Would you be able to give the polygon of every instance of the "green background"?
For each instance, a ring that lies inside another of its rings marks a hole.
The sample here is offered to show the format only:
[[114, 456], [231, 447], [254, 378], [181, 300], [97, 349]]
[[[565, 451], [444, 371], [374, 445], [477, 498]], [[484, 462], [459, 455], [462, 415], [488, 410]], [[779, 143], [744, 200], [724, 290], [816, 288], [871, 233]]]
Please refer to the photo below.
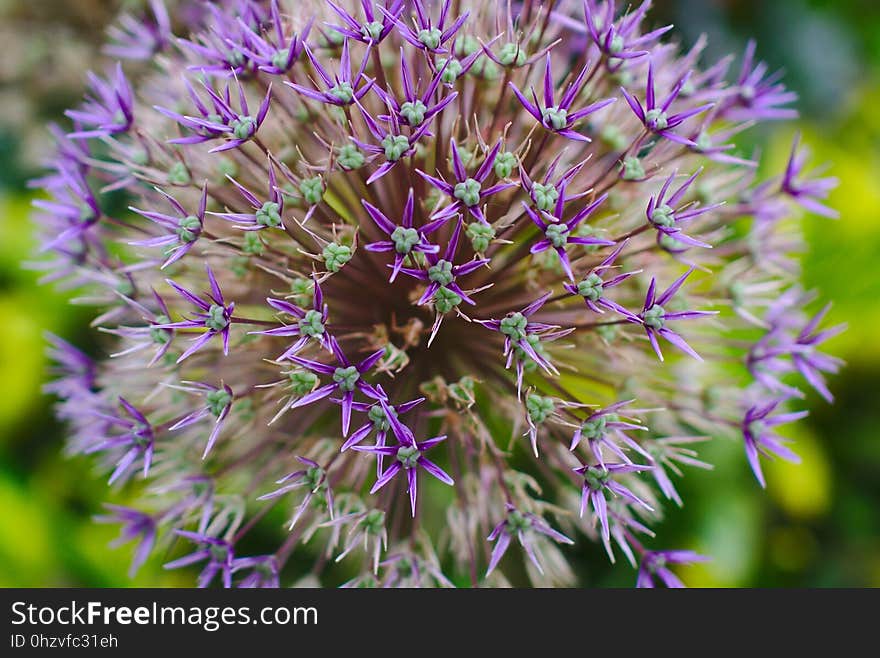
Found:
[[[653, 20], [673, 22], [686, 45], [707, 31], [713, 55], [741, 51], [750, 35], [759, 39], [759, 55], [776, 67], [786, 68], [786, 83], [801, 95], [802, 120], [753, 137], [765, 145], [766, 167], [780, 170], [795, 131], [801, 131], [817, 162], [829, 161], [841, 182], [830, 201], [843, 215], [839, 222], [810, 216], [805, 223], [810, 247], [803, 259], [807, 284], [835, 302], [829, 321], [849, 323], [849, 330], [828, 344], [828, 351], [847, 360], [849, 366], [830, 382], [838, 401], [832, 406], [813, 395], [806, 401], [812, 415], [793, 430], [803, 464], [767, 463], [768, 491], [757, 487], [737, 442], [716, 441], [704, 448], [703, 457], [717, 466], [714, 472], [691, 470], [680, 484], [685, 504], [655, 529], [663, 547], [691, 547], [714, 558], [683, 572], [686, 581], [693, 586], [880, 586], [880, 349], [880, 111], [880, 6], [875, 0], [657, 1]], [[102, 33], [94, 26], [105, 19], [107, 3], [79, 2], [22, 2], [0, 1], [0, 24], [23, 27], [4, 40], [7, 61], [0, 66], [0, 227], [0, 586], [153, 586], [192, 585], [192, 574], [163, 572], [160, 557], [154, 557], [131, 582], [127, 576], [131, 548], [108, 549], [118, 529], [91, 522], [106, 494], [105, 479], [97, 476], [86, 458], [67, 459], [62, 452], [62, 429], [51, 419], [50, 400], [40, 392], [47, 370], [42, 333], [46, 328], [82, 345], [89, 345], [88, 310], [68, 305], [68, 297], [36, 282], [39, 275], [19, 265], [35, 248], [25, 181], [34, 171], [34, 155], [46, 143], [40, 127], [77, 99], [85, 62], [58, 56], [62, 47], [84, 59]], [[636, 575], [625, 563], [610, 569], [602, 549], [583, 543], [578, 569], [587, 584], [630, 586]], [[56, 84], [33, 84], [51, 66], [62, 68]]]

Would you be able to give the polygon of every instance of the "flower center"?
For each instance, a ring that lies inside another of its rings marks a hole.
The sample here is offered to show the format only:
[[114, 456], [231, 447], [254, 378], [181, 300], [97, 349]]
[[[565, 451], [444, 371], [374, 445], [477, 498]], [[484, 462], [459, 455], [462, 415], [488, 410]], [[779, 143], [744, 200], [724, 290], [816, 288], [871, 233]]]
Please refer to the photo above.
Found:
[[193, 243], [197, 238], [201, 228], [201, 222], [197, 216], [190, 215], [179, 220], [176, 233], [182, 243]]
[[318, 337], [324, 334], [325, 330], [322, 320], [322, 314], [318, 311], [313, 309], [306, 312], [305, 316], [298, 323], [300, 333], [305, 336], [314, 337]]
[[555, 186], [548, 184], [534, 183], [532, 189], [532, 195], [536, 205], [540, 210], [547, 211], [551, 211], [554, 207], [559, 197], [559, 193]]
[[566, 224], [562, 223], [548, 225], [545, 234], [546, 238], [550, 241], [553, 247], [558, 248], [564, 247], [567, 243], [570, 231]]
[[653, 130], [665, 130], [668, 126], [668, 118], [666, 113], [662, 109], [656, 108], [646, 112], [646, 125]]
[[255, 218], [258, 225], [269, 227], [277, 227], [281, 224], [280, 205], [275, 202], [268, 201], [263, 204], [261, 208], [256, 211]]
[[221, 331], [227, 327], [229, 323], [229, 319], [227, 315], [226, 310], [223, 306], [214, 304], [209, 308], [208, 315], [204, 322], [205, 326], [213, 331], [217, 332]]
[[410, 150], [410, 145], [409, 140], [406, 136], [400, 135], [389, 135], [384, 136], [381, 142], [386, 158], [390, 161], [397, 161], [406, 153]]
[[453, 264], [446, 260], [440, 259], [436, 264], [429, 267], [428, 274], [430, 281], [445, 286], [449, 284], [454, 280], [453, 269]]
[[233, 120], [230, 125], [234, 138], [242, 140], [247, 140], [255, 134], [257, 126], [257, 122], [255, 117], [240, 115], [237, 119]]
[[415, 228], [408, 227], [396, 226], [390, 237], [394, 244], [396, 252], [400, 254], [408, 254], [415, 245], [419, 243], [420, 239], [418, 232]]
[[644, 313], [643, 318], [644, 324], [649, 327], [658, 330], [665, 326], [665, 309], [661, 306], [655, 303], [651, 308]]
[[333, 381], [337, 383], [341, 391], [350, 392], [354, 390], [358, 381], [360, 378], [360, 374], [355, 366], [349, 366], [347, 367], [337, 367], [332, 375]]
[[364, 37], [373, 41], [374, 42], [378, 42], [381, 37], [383, 29], [383, 23], [379, 21], [371, 21], [362, 26], [362, 33]]
[[420, 451], [415, 446], [403, 446], [398, 449], [396, 457], [399, 462], [407, 469], [415, 468], [417, 466], [420, 455]]
[[428, 49], [435, 50], [439, 47], [442, 36], [442, 32], [437, 28], [431, 28], [429, 29], [421, 29], [417, 35], [419, 42], [423, 44]]
[[565, 129], [568, 123], [567, 110], [556, 106], [553, 107], [545, 108], [542, 112], [542, 116], [543, 124], [547, 127], [556, 130], [561, 130]]
[[413, 101], [406, 101], [401, 106], [400, 115], [412, 126], [417, 126], [423, 123], [427, 109], [426, 105], [420, 100]]
[[462, 201], [466, 206], [471, 207], [478, 205], [481, 197], [481, 186], [480, 182], [472, 178], [467, 178], [465, 182], [460, 182], [455, 185], [453, 193], [454, 197]]
[[344, 81], [338, 83], [331, 88], [328, 93], [342, 103], [347, 104], [352, 102], [354, 95], [354, 91], [352, 85], [348, 82]]
[[527, 318], [520, 312], [515, 312], [502, 319], [500, 323], [500, 332], [515, 341], [523, 340], [526, 336], [527, 332], [526, 330], [528, 322]]
[[600, 298], [603, 292], [603, 279], [595, 273], [591, 273], [577, 285], [578, 294], [587, 299], [594, 302]]

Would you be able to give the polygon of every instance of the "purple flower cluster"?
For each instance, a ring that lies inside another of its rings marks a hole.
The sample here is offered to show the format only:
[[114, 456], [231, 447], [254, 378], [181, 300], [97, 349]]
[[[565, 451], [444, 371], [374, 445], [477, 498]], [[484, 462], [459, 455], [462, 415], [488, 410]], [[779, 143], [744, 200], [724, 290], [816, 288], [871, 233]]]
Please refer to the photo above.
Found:
[[[836, 218], [828, 200], [835, 179], [812, 173], [797, 141], [785, 172], [757, 181], [756, 163], [740, 154], [734, 138], [755, 123], [792, 117], [794, 97], [748, 46], [740, 73], [728, 75], [729, 60], [702, 62], [703, 40], [685, 54], [661, 40], [672, 26], [651, 26], [650, 0], [633, 7], [614, 0], [509, 3], [502, 8], [448, 0], [221, 0], [194, 13], [154, 0], [142, 17], [126, 14], [110, 32], [110, 75], [88, 74], [85, 100], [66, 115], [36, 203], [45, 278], [82, 291], [77, 300], [94, 305], [107, 358], [92, 359], [59, 338], [50, 337], [59, 417], [69, 424], [71, 452], [92, 455], [116, 488], [147, 479], [132, 508], [110, 504], [99, 521], [121, 525], [120, 542], [136, 542], [133, 570], [160, 553], [167, 568], [197, 568], [199, 585], [280, 586], [304, 577], [347, 586], [473, 586], [574, 584], [568, 545], [593, 540], [638, 567], [638, 586], [681, 586], [675, 567], [704, 559], [690, 550], [656, 550], [645, 545], [666, 501], [682, 504], [674, 483], [687, 467], [706, 468], [695, 448], [705, 437], [735, 432], [761, 486], [763, 458], [797, 459], [781, 427], [806, 415], [791, 407], [807, 385], [830, 402], [828, 378], [843, 364], [820, 350], [842, 327], [823, 328], [827, 307], [812, 316], [791, 254], [800, 211]], [[131, 205], [125, 212], [107, 195], [123, 190]], [[291, 522], [279, 528], [276, 505]]]

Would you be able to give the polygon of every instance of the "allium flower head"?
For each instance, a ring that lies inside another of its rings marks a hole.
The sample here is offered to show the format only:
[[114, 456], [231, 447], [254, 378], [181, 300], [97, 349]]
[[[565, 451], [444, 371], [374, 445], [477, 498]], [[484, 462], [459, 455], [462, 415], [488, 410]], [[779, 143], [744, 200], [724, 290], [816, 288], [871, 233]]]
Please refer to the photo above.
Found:
[[[700, 559], [692, 550], [657, 551], [645, 545], [666, 501], [682, 504], [674, 480], [708, 465], [699, 458], [700, 442], [727, 432], [743, 441], [746, 463], [763, 486], [762, 458], [797, 458], [779, 426], [805, 415], [791, 407], [807, 385], [831, 401], [829, 376], [843, 364], [820, 349], [841, 327], [823, 328], [826, 310], [806, 311], [814, 296], [801, 290], [795, 251], [800, 211], [835, 216], [827, 203], [834, 179], [810, 175], [798, 142], [786, 170], [760, 182], [754, 162], [739, 153], [735, 137], [758, 121], [787, 118], [794, 95], [748, 50], [737, 79], [725, 79], [730, 60], [702, 61], [705, 40], [680, 53], [667, 27], [653, 24], [649, 0], [635, 6], [611, 0], [485, 4], [467, 0], [241, 0], [211, 3], [192, 16], [153, 0], [143, 15], [125, 14], [111, 31], [109, 75], [85, 74], [87, 98], [68, 113], [70, 124], [53, 130], [57, 145], [36, 203], [45, 278], [82, 291], [76, 301], [94, 306], [103, 356], [93, 359], [59, 338], [49, 337], [59, 415], [69, 426], [71, 452], [92, 455], [115, 488], [131, 487], [132, 508], [109, 504], [100, 521], [120, 524], [120, 541], [135, 541], [134, 568], [159, 553], [169, 568], [200, 568], [199, 585], [286, 586], [307, 573], [326, 585], [430, 586], [519, 584], [524, 572], [534, 585], [572, 585], [571, 544], [594, 540], [639, 568], [638, 585], [680, 584], [668, 566]], [[109, 195], [124, 193], [128, 212]], [[726, 396], [706, 394], [721, 384]]]

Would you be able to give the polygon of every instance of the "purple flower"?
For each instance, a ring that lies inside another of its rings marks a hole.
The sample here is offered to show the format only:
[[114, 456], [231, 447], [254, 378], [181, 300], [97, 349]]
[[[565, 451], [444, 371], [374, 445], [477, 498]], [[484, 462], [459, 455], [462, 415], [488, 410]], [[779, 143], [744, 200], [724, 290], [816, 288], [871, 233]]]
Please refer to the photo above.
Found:
[[117, 64], [114, 78], [103, 79], [91, 72], [88, 73], [91, 95], [87, 97], [83, 106], [77, 110], [68, 110], [65, 114], [72, 120], [89, 128], [85, 130], [77, 130], [67, 135], [72, 139], [85, 139], [110, 136], [128, 131], [134, 119], [133, 112], [134, 101], [132, 88], [125, 76], [121, 64]]
[[55, 376], [54, 380], [46, 384], [43, 389], [45, 393], [52, 393], [63, 399], [69, 399], [78, 397], [82, 395], [90, 395], [97, 385], [96, 376], [97, 372], [95, 362], [86, 354], [65, 340], [49, 332], [44, 332], [44, 336], [49, 345], [47, 352], [48, 359], [54, 363], [50, 371]]
[[781, 184], [782, 191], [800, 205], [810, 211], [823, 216], [835, 219], [839, 218], [839, 213], [823, 203], [829, 194], [838, 184], [837, 178], [833, 177], [815, 178], [811, 180], [796, 180], [804, 174], [805, 163], [810, 153], [806, 149], [798, 150], [800, 136], [796, 136]]
[[155, 325], [157, 329], [168, 328], [172, 329], [193, 328], [203, 328], [208, 330], [196, 338], [178, 359], [178, 364], [204, 346], [213, 337], [219, 334], [222, 338], [224, 355], [228, 355], [229, 349], [229, 330], [235, 303], [226, 304], [222, 292], [210, 266], [205, 264], [211, 291], [206, 300], [195, 295], [170, 279], [165, 281], [174, 288], [182, 298], [201, 310], [195, 313], [195, 318], [177, 322]]
[[220, 573], [223, 586], [229, 589], [232, 585], [233, 565], [235, 561], [233, 548], [232, 544], [227, 541], [198, 532], [187, 531], [176, 529], [173, 533], [197, 544], [198, 548], [194, 552], [165, 564], [164, 569], [175, 569], [194, 564], [206, 560], [207, 562], [199, 576], [198, 587], [205, 588], [209, 586], [217, 574]]
[[108, 33], [111, 43], [104, 48], [104, 52], [113, 57], [143, 61], [148, 60], [158, 53], [164, 51], [170, 44], [172, 35], [171, 22], [164, 0], [148, 0], [153, 19], [149, 19], [145, 16], [136, 17], [127, 13], [122, 14], [115, 24], [109, 26]]
[[773, 429], [777, 426], [804, 418], [808, 415], [808, 411], [804, 411], [772, 415], [787, 398], [778, 398], [768, 403], [749, 407], [746, 411], [741, 425], [747, 459], [756, 478], [762, 487], [767, 487], [760, 465], [759, 454], [766, 457], [777, 456], [794, 463], [799, 463], [801, 459], [784, 444], [789, 440], [775, 433]]
[[286, 475], [276, 481], [281, 487], [267, 494], [260, 496], [257, 500], [268, 500], [281, 496], [295, 489], [306, 487], [306, 493], [301, 503], [297, 507], [289, 524], [289, 529], [292, 530], [312, 499], [315, 494], [323, 493], [330, 518], [333, 519], [333, 493], [328, 485], [326, 470], [313, 460], [298, 456], [297, 460], [306, 467]]
[[687, 565], [695, 563], [708, 561], [708, 558], [688, 550], [666, 550], [664, 551], [646, 551], [642, 557], [637, 579], [637, 588], [655, 588], [654, 576], [658, 578], [667, 588], [684, 588], [682, 581], [666, 566], [672, 564], [683, 564]]
[[399, 19], [394, 13], [380, 6], [379, 10], [388, 18], [394, 21], [402, 38], [414, 46], [428, 53], [445, 54], [449, 51], [444, 46], [449, 40], [453, 38], [468, 18], [470, 12], [466, 11], [446, 27], [447, 20], [452, 0], [443, 0], [438, 20], [436, 26], [427, 14], [423, 0], [413, 0], [413, 8], [416, 13], [414, 20], [414, 27], [410, 27]]
[[642, 269], [618, 274], [606, 280], [602, 277], [607, 271], [615, 267], [614, 262], [628, 243], [627, 239], [618, 245], [600, 264], [592, 268], [578, 284], [564, 283], [563, 287], [573, 295], [581, 296], [589, 309], [597, 313], [604, 313], [604, 309], [611, 310], [625, 316], [633, 316], [630, 312], [605, 296], [607, 290], [640, 273]]
[[[399, 124], [406, 125], [414, 128], [432, 119], [451, 103], [458, 96], [457, 92], [449, 93], [435, 101], [435, 95], [441, 82], [444, 71], [449, 65], [448, 60], [433, 78], [428, 86], [421, 95], [416, 93], [417, 80], [413, 78], [402, 47], [400, 51], [401, 80], [405, 99], [399, 103], [390, 89], [386, 91], [376, 86], [376, 92], [385, 104], [395, 116]], [[378, 115], [379, 119], [387, 122], [391, 122], [391, 117], [387, 115]]]
[[701, 357], [690, 347], [680, 335], [665, 326], [668, 321], [691, 319], [717, 314], [717, 311], [687, 311], [667, 312], [663, 305], [669, 302], [695, 268], [691, 268], [681, 276], [660, 295], [656, 295], [656, 279], [652, 277], [646, 296], [642, 312], [635, 316], [626, 316], [627, 321], [642, 324], [658, 358], [663, 362], [663, 356], [660, 350], [657, 336], [662, 337], [695, 359], [702, 361]]
[[595, 102], [582, 109], [572, 112], [571, 107], [580, 94], [588, 71], [588, 66], [584, 67], [576, 79], [570, 83], [557, 104], [554, 93], [554, 82], [551, 67], [551, 58], [548, 52], [546, 60], [543, 89], [543, 106], [539, 103], [534, 87], [530, 90], [534, 103], [528, 100], [512, 81], [508, 84], [524, 108], [546, 129], [568, 139], [590, 143], [591, 139], [575, 131], [573, 127], [576, 122], [615, 102], [617, 98], [609, 98]]
[[305, 48], [307, 55], [315, 71], [318, 75], [327, 91], [317, 91], [295, 83], [285, 81], [285, 84], [304, 96], [322, 103], [342, 107], [346, 107], [359, 100], [369, 91], [375, 81], [364, 76], [364, 71], [369, 60], [369, 52], [366, 53], [356, 73], [352, 74], [349, 43], [347, 39], [343, 44], [341, 53], [339, 74], [331, 75], [321, 64], [306, 44]]
[[[377, 45], [390, 33], [404, 8], [404, 0], [392, 0], [389, 7], [389, 0], [385, 0], [384, 5], [376, 5], [370, 0], [360, 0], [364, 15], [365, 21], [361, 22], [346, 10], [330, 0], [327, 0], [327, 4], [342, 20], [345, 25], [329, 25], [330, 28], [349, 38], [371, 45]], [[373, 7], [379, 8], [382, 16], [378, 16]]]
[[125, 399], [119, 396], [118, 400], [122, 410], [121, 414], [94, 412], [94, 416], [104, 421], [108, 427], [120, 431], [109, 436], [101, 437], [99, 441], [86, 450], [88, 454], [107, 451], [115, 452], [124, 451], [116, 462], [116, 466], [108, 482], [112, 484], [126, 473], [138, 457], [143, 460], [143, 476], [147, 477], [152, 461], [155, 439], [153, 427], [143, 414]]
[[166, 259], [161, 267], [163, 269], [182, 258], [192, 249], [202, 232], [204, 224], [207, 200], [207, 182], [202, 186], [202, 193], [197, 211], [193, 214], [188, 213], [178, 201], [162, 190], [157, 190], [171, 205], [176, 212], [177, 216], [146, 210], [141, 210], [130, 206], [129, 209], [153, 222], [165, 231], [166, 235], [139, 240], [132, 241], [128, 243], [135, 246], [156, 247], [164, 247]]
[[110, 544], [114, 548], [134, 540], [139, 540], [128, 574], [131, 579], [148, 558], [155, 544], [157, 529], [155, 520], [149, 515], [134, 509], [116, 505], [104, 503], [103, 507], [108, 510], [109, 514], [96, 516], [94, 520], [99, 523], [107, 523], [122, 524], [121, 535]]
[[294, 318], [294, 322], [284, 326], [261, 331], [249, 332], [258, 335], [297, 337], [296, 341], [275, 360], [282, 361], [297, 355], [312, 339], [329, 351], [332, 350], [331, 339], [326, 327], [329, 315], [328, 305], [324, 301], [323, 294], [319, 282], [315, 279], [313, 285], [312, 309], [306, 309], [287, 301], [273, 298], [267, 298], [268, 304], [278, 311]]
[[692, 203], [680, 205], [690, 186], [703, 170], [698, 168], [667, 200], [666, 195], [677, 174], [677, 170], [671, 173], [656, 196], [651, 196], [646, 211], [648, 222], [660, 233], [683, 245], [711, 248], [711, 245], [684, 234], [680, 225], [684, 222], [694, 219], [722, 205], [721, 203], [704, 206]]
[[415, 146], [422, 137], [433, 136], [429, 129], [430, 123], [424, 122], [415, 130], [408, 135], [403, 134], [401, 125], [396, 116], [393, 112], [388, 115], [391, 121], [391, 131], [379, 126], [370, 114], [356, 99], [355, 102], [369, 131], [379, 145], [364, 142], [351, 135], [350, 138], [358, 147], [374, 157], [381, 155], [386, 159], [369, 177], [366, 181], [367, 186], [386, 175], [402, 159], [411, 155], [415, 151]]
[[298, 408], [323, 399], [338, 391], [342, 392], [342, 435], [347, 437], [349, 428], [354, 399], [354, 392], [358, 391], [375, 400], [382, 399], [382, 394], [372, 386], [364, 381], [362, 376], [371, 370], [374, 365], [385, 355], [385, 349], [379, 349], [354, 366], [342, 351], [335, 338], [330, 337], [330, 346], [337, 362], [335, 366], [301, 358], [297, 356], [291, 356], [290, 360], [315, 373], [332, 376], [333, 383], [322, 386], [293, 402], [289, 408]]
[[487, 577], [494, 571], [509, 546], [511, 540], [515, 537], [539, 572], [543, 574], [543, 569], [532, 544], [535, 533], [546, 536], [558, 543], [570, 545], [574, 543], [570, 538], [551, 528], [545, 520], [533, 513], [521, 512], [508, 502], [506, 506], [507, 517], [493, 529], [487, 539], [496, 542], [492, 552], [486, 574]]
[[248, 105], [245, 90], [240, 80], [236, 79], [235, 84], [238, 90], [238, 99], [239, 111], [233, 108], [228, 82], [222, 96], [207, 83], [202, 83], [210, 99], [212, 110], [205, 105], [187, 80], [186, 84], [190, 96], [200, 116], [182, 115], [171, 110], [156, 106], [156, 110], [175, 121], [195, 134], [189, 136], [168, 140], [173, 144], [195, 144], [217, 139], [224, 139], [225, 143], [211, 149], [210, 153], [220, 152], [236, 148], [253, 138], [267, 116], [271, 100], [272, 84], [269, 85], [256, 115], [251, 115]]
[[183, 382], [184, 385], [175, 387], [179, 390], [198, 394], [204, 396], [204, 404], [198, 409], [185, 416], [173, 424], [168, 430], [172, 431], [179, 430], [197, 423], [203, 419], [210, 417], [214, 417], [214, 425], [201, 458], [206, 458], [214, 444], [230, 412], [234, 398], [233, 390], [228, 386], [222, 383], [217, 387], [201, 382]]
[[247, 231], [258, 231], [270, 228], [285, 229], [283, 218], [284, 208], [284, 196], [277, 184], [274, 167], [270, 163], [268, 180], [269, 198], [265, 203], [244, 186], [230, 177], [228, 179], [251, 207], [253, 212], [240, 213], [226, 213], [209, 212], [208, 214], [216, 216], [233, 223], [236, 228]]
[[141, 318], [149, 324], [137, 327], [121, 325], [114, 329], [107, 329], [106, 332], [137, 341], [134, 344], [123, 350], [110, 354], [113, 358], [129, 355], [154, 346], [157, 349], [147, 365], [151, 366], [157, 362], [168, 352], [174, 335], [174, 330], [165, 328], [158, 328], [156, 326], [170, 321], [169, 310], [164, 300], [153, 289], [152, 294], [157, 306], [157, 311], [150, 310], [143, 305], [127, 297], [122, 297], [125, 302], [140, 314]]
[[583, 0], [584, 17], [586, 26], [574, 19], [554, 13], [554, 17], [562, 18], [564, 24], [578, 32], [588, 34], [600, 51], [607, 59], [610, 69], [618, 69], [623, 60], [635, 59], [647, 55], [649, 51], [642, 49], [649, 46], [662, 35], [672, 29], [672, 24], [640, 35], [640, 25], [651, 4], [651, 0], [646, 0], [634, 11], [629, 11], [615, 23], [616, 1], [606, 0], [601, 6], [594, 0]]
[[649, 450], [652, 466], [651, 473], [661, 491], [666, 498], [675, 502], [678, 506], [682, 506], [682, 500], [666, 470], [666, 469], [679, 476], [683, 475], [678, 464], [711, 470], [712, 465], [697, 459], [697, 452], [684, 446], [697, 442], [705, 441], [708, 437], [667, 437], [655, 440]]
[[[278, 0], [272, 0], [270, 8], [271, 16], [270, 24], [262, 29], [264, 34], [260, 34], [250, 29], [242, 31], [243, 41], [239, 48], [260, 70], [273, 75], [281, 75], [287, 73], [298, 59], [303, 51], [315, 18], [309, 18], [304, 28], [298, 33], [287, 34], [288, 29], [281, 15], [278, 4]], [[274, 39], [268, 35], [274, 30]]]
[[[545, 236], [529, 249], [532, 254], [540, 253], [552, 247], [558, 255], [560, 263], [570, 281], [574, 282], [575, 278], [572, 270], [571, 263], [565, 248], [568, 244], [613, 246], [615, 242], [594, 237], [580, 237], [572, 234], [575, 228], [606, 200], [608, 193], [603, 194], [575, 214], [571, 219], [564, 221], [560, 219], [563, 212], [562, 205], [565, 199], [565, 190], [563, 185], [553, 216], [542, 211], [536, 212], [529, 207], [525, 202], [521, 202], [523, 208], [533, 223], [539, 227]], [[546, 222], [542, 215], [550, 220]]]
[[[375, 431], [376, 435], [376, 446], [383, 448], [386, 444], [387, 433], [391, 426], [391, 422], [386, 416], [386, 406], [394, 417], [398, 417], [416, 407], [424, 401], [425, 397], [420, 397], [413, 400], [396, 405], [389, 405], [383, 406], [379, 401], [372, 403], [355, 402], [352, 407], [355, 411], [366, 413], [368, 417], [366, 422], [361, 427], [354, 431], [339, 450], [344, 451], [358, 444]], [[381, 474], [382, 466], [382, 455], [378, 455], [377, 469], [378, 468], [377, 476]], [[385, 394], [381, 387], [377, 385], [377, 389], [384, 396]]]
[[464, 166], [455, 139], [450, 139], [454, 177], [456, 182], [452, 184], [417, 169], [416, 172], [437, 189], [450, 197], [452, 203], [434, 212], [433, 219], [446, 219], [460, 213], [468, 213], [484, 224], [489, 224], [479, 205], [490, 197], [506, 189], [517, 187], [515, 183], [499, 183], [484, 190], [482, 186], [492, 171], [496, 157], [502, 145], [501, 139], [497, 142], [473, 176], [469, 176]]
[[237, 558], [232, 561], [231, 572], [235, 574], [241, 571], [250, 570], [248, 574], [237, 583], [238, 588], [280, 588], [278, 560], [275, 555], [264, 555], [255, 557]]
[[42, 251], [58, 248], [73, 240], [86, 238], [87, 232], [97, 225], [102, 215], [101, 208], [83, 173], [74, 169], [66, 169], [60, 172], [60, 179], [57, 186], [52, 191], [53, 198], [48, 200], [40, 199], [33, 200], [33, 205], [50, 214], [55, 221], [60, 220], [61, 229], [52, 234], [51, 238], [40, 246]]
[[690, 147], [697, 146], [694, 142], [671, 131], [689, 118], [702, 113], [713, 107], [712, 103], [702, 105], [674, 114], [669, 114], [671, 106], [681, 93], [682, 89], [690, 77], [690, 73], [686, 73], [677, 83], [662, 103], [658, 104], [655, 97], [654, 64], [651, 60], [649, 67], [646, 88], [645, 106], [622, 87], [620, 89], [633, 112], [648, 131], [680, 144]]
[[580, 513], [582, 517], [589, 501], [596, 519], [600, 522], [603, 541], [608, 542], [610, 538], [610, 530], [606, 497], [606, 492], [620, 497], [629, 503], [638, 505], [649, 511], [654, 510], [648, 503], [637, 497], [634, 493], [614, 479], [614, 475], [650, 470], [650, 467], [627, 463], [617, 464], [591, 465], [587, 464], [572, 470], [583, 476], [582, 494], [580, 509]]
[[768, 75], [768, 66], [763, 62], [755, 62], [756, 41], [750, 40], [746, 48], [740, 72], [733, 89], [735, 93], [719, 108], [719, 114], [731, 121], [773, 120], [797, 118], [798, 114], [795, 109], [783, 107], [797, 100], [797, 94], [787, 90], [779, 81], [783, 74], [781, 70]]
[[828, 339], [839, 334], [846, 329], [846, 325], [842, 324], [820, 331], [815, 331], [831, 307], [830, 302], [811, 318], [798, 334], [791, 352], [791, 358], [798, 371], [817, 392], [829, 403], [833, 402], [833, 396], [828, 388], [822, 373], [837, 373], [843, 364], [843, 360], [820, 353], [816, 350], [816, 346]]
[[487, 263], [488, 259], [474, 259], [464, 264], [458, 265], [452, 264], [455, 258], [463, 222], [459, 218], [442, 258], [435, 253], [429, 252], [425, 253], [428, 269], [400, 268], [402, 273], [428, 283], [424, 292], [416, 303], [420, 305], [426, 304], [433, 299], [439, 311], [445, 307], [437, 305], [436, 294], [441, 288], [454, 294], [459, 298], [456, 304], [463, 301], [471, 305], [477, 304], [458, 284], [457, 279], [475, 271]]
[[630, 404], [635, 400], [629, 400], [618, 402], [597, 410], [590, 414], [578, 427], [574, 433], [569, 449], [574, 452], [582, 439], [587, 441], [591, 451], [598, 461], [601, 467], [604, 463], [601, 447], [606, 447], [616, 456], [624, 462], [632, 463], [617, 443], [618, 440], [628, 447], [635, 450], [646, 457], [650, 457], [641, 446], [626, 434], [623, 430], [648, 430], [645, 426], [623, 420], [617, 412], [624, 407]]
[[202, 6], [209, 17], [205, 17], [204, 24], [209, 28], [198, 30], [193, 40], [177, 39], [179, 43], [193, 54], [196, 61], [189, 69], [226, 77], [234, 77], [238, 79], [248, 79], [255, 71], [256, 65], [246, 53], [245, 45], [266, 21], [262, 8], [251, 2], [234, 2], [235, 12], [214, 3], [207, 3]]
[[372, 220], [391, 239], [369, 243], [364, 246], [366, 250], [374, 252], [384, 252], [393, 251], [395, 255], [390, 282], [394, 282], [408, 256], [415, 252], [424, 253], [435, 253], [439, 252], [439, 246], [431, 244], [427, 241], [426, 235], [434, 232], [449, 220], [449, 216], [441, 217], [425, 224], [417, 230], [413, 226], [414, 196], [410, 187], [400, 224], [395, 224], [380, 210], [362, 198], [361, 202]]
[[394, 457], [394, 462], [379, 476], [369, 493], [374, 494], [388, 483], [401, 471], [406, 472], [408, 490], [411, 504], [412, 517], [415, 517], [417, 496], [417, 470], [421, 468], [440, 481], [450, 486], [454, 484], [452, 478], [436, 464], [424, 456], [425, 452], [447, 439], [446, 435], [434, 437], [417, 443], [412, 432], [402, 424], [384, 398], [379, 401], [392, 430], [398, 442], [397, 446], [354, 446], [355, 450], [372, 453], [378, 456]]

